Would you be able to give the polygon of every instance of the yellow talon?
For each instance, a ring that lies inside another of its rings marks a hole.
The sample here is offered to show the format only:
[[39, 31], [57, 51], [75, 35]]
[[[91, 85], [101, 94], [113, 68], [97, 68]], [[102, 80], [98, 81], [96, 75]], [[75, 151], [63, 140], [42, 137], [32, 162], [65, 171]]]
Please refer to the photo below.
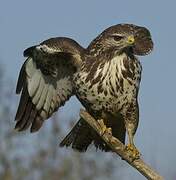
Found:
[[133, 160], [141, 158], [140, 157], [140, 153], [136, 147], [132, 144], [127, 144], [125, 148], [126, 151], [130, 152], [131, 156], [131, 157]]
[[106, 131], [108, 134], [112, 136], [112, 128], [107, 128]]
[[100, 135], [102, 136], [105, 132], [107, 129], [106, 125], [105, 125], [103, 120], [101, 119], [99, 120], [98, 121], [99, 125], [101, 129], [101, 131]]

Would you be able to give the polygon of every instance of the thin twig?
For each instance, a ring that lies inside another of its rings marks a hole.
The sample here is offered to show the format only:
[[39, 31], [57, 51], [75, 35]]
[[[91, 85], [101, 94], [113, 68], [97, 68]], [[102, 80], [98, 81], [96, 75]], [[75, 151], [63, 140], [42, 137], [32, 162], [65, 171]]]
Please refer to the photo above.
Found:
[[105, 131], [105, 133], [101, 134], [101, 128], [99, 124], [89, 113], [84, 110], [80, 110], [80, 115], [98, 134], [109, 146], [112, 150], [114, 152], [136, 169], [149, 180], [164, 180], [164, 178], [162, 177], [148, 165], [141, 159], [132, 160], [132, 154], [129, 152], [125, 150], [125, 146], [121, 141], [114, 137], [108, 132], [110, 131]]

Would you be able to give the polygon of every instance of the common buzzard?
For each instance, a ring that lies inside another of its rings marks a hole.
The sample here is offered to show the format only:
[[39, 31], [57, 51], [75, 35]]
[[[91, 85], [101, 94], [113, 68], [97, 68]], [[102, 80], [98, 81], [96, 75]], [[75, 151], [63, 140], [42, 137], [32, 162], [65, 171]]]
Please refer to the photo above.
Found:
[[[45, 120], [52, 116], [53, 113], [59, 109], [71, 96], [75, 95], [89, 113], [96, 119], [103, 119], [106, 126], [112, 129], [112, 135], [117, 138], [123, 143], [125, 143], [125, 135], [127, 130], [128, 138], [128, 142], [127, 149], [137, 152], [133, 139], [138, 125], [139, 117], [139, 110], [137, 98], [139, 89], [142, 67], [136, 55], [145, 55], [150, 53], [153, 48], [153, 44], [149, 30], [144, 27], [137, 26], [132, 24], [119, 24], [110, 27], [102, 32], [97, 38], [93, 40], [87, 48], [84, 48], [75, 41], [69, 38], [63, 37], [52, 38], [45, 41], [38, 45], [30, 47], [24, 51], [24, 56], [27, 58], [22, 67], [20, 72], [16, 90], [17, 94], [21, 93], [21, 97], [18, 109], [16, 115], [16, 129], [20, 131], [28, 129], [31, 125], [31, 133], [39, 130]], [[105, 151], [111, 150], [92, 129], [88, 125], [83, 119], [80, 119], [59, 146], [69, 146], [79, 151], [86, 151], [88, 146], [92, 143], [98, 148]]]

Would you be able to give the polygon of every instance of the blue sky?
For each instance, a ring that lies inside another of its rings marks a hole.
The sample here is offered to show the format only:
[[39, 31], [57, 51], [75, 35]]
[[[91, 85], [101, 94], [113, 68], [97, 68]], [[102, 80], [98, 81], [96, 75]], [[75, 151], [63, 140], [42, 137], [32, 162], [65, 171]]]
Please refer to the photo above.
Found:
[[[166, 178], [168, 174], [176, 174], [175, 170], [173, 166], [176, 161], [175, 151], [176, 147], [176, 141], [174, 141], [176, 134], [175, 128], [176, 124], [175, 118], [176, 86], [175, 80], [176, 74], [175, 68], [176, 64], [175, 51], [176, 53], [176, 38], [175, 34], [176, 30], [176, 15], [175, 11], [176, 3], [174, 0], [163, 1], [155, 0], [149, 0], [145, 1], [137, 0], [127, 0], [121, 1], [113, 0], [109, 1], [95, 0], [84, 1], [79, 0], [69, 1], [51, 0], [53, 1], [32, 0], [28, 1], [22, 0], [15, 1], [5, 0], [1, 2], [0, 11], [0, 59], [7, 69], [6, 76], [16, 82], [18, 73], [24, 59], [22, 55], [24, 49], [40, 42], [48, 38], [58, 36], [67, 36], [73, 38], [81, 44], [86, 47], [92, 39], [96, 37], [102, 30], [114, 24], [123, 23], [133, 23], [139, 25], [146, 26], [151, 32], [155, 45], [154, 51], [151, 55], [144, 57], [140, 57], [143, 67], [143, 74], [139, 98], [140, 104], [140, 124], [136, 136], [136, 143], [147, 162], [154, 165]], [[64, 117], [66, 111], [71, 111], [66, 117], [74, 116], [78, 114], [80, 105], [73, 97], [70, 102], [66, 104], [66, 107], [61, 109], [61, 113]], [[73, 108], [73, 103], [78, 105]], [[138, 177], [136, 173], [133, 177]]]

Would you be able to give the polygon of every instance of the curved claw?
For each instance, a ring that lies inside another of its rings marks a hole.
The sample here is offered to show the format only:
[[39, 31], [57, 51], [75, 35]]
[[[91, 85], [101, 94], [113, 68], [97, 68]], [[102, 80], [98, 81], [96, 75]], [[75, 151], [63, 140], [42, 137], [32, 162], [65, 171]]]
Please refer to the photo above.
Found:
[[141, 154], [140, 153], [136, 147], [132, 144], [127, 144], [125, 148], [125, 150], [129, 152], [131, 154], [131, 158], [134, 160], [139, 159]]
[[99, 120], [98, 121], [99, 125], [101, 129], [101, 136], [104, 134], [107, 128], [106, 125], [105, 125], [103, 120], [101, 119]]
[[100, 135], [102, 136], [106, 133], [110, 134], [112, 137], [112, 129], [111, 128], [107, 128], [106, 125], [105, 125], [103, 120], [101, 119], [99, 120], [98, 121], [99, 125], [101, 129], [101, 134]]

